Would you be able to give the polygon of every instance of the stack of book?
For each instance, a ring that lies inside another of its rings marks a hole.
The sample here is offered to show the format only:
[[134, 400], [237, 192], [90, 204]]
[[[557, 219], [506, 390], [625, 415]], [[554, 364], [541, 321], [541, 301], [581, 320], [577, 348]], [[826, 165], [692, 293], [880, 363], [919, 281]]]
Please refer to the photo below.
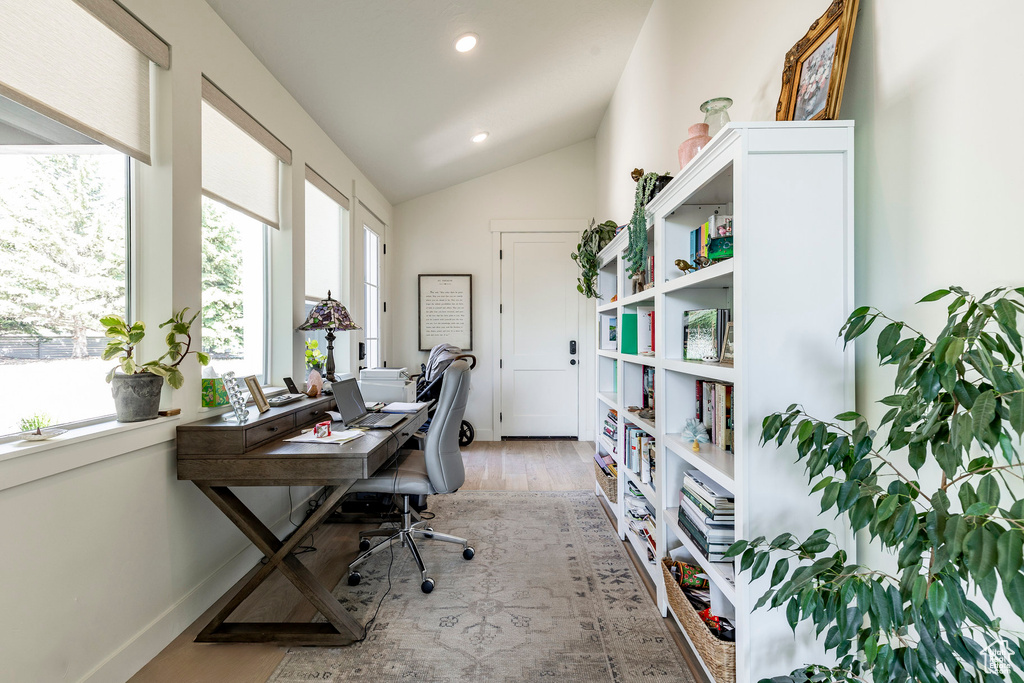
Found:
[[712, 442], [718, 447], [728, 451], [733, 451], [733, 416], [735, 412], [734, 397], [734, 386], [730, 384], [699, 380], [695, 382], [696, 394], [696, 418], [703, 423]]
[[654, 511], [650, 504], [632, 482], [627, 481], [626, 494], [626, 504], [625, 508], [627, 525], [630, 531], [647, 546], [647, 558], [649, 562], [654, 562], [656, 555], [656, 523]]
[[682, 321], [683, 329], [682, 337], [683, 341], [682, 358], [688, 361], [709, 361], [716, 362], [720, 361], [725, 342], [728, 325], [731, 321], [731, 309], [698, 309], [684, 312]]
[[626, 440], [624, 458], [624, 466], [631, 471], [640, 475], [641, 483], [650, 484], [654, 489], [654, 475], [656, 467], [656, 443], [654, 438], [638, 427], [628, 424], [625, 428]]
[[616, 452], [617, 444], [617, 411], [610, 408], [604, 420], [603, 429], [604, 434], [611, 440], [613, 447], [613, 453]]
[[722, 260], [733, 256], [733, 216], [715, 214], [700, 226], [692, 231], [690, 237], [690, 263], [699, 268], [698, 257], [712, 261]]
[[716, 484], [701, 472], [692, 471], [685, 474], [683, 487], [680, 492], [679, 523], [683, 530], [699, 549], [706, 559], [713, 562], [727, 561], [723, 554], [735, 542], [734, 501], [732, 494]]
[[594, 453], [594, 459], [598, 465], [607, 476], [617, 476], [617, 468], [613, 457], [607, 454], [603, 454], [599, 451]]

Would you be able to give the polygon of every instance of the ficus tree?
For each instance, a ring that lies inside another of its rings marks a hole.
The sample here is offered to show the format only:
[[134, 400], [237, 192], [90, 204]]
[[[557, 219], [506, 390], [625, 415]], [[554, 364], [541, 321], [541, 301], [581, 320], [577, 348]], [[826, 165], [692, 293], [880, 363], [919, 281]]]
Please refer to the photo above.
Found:
[[951, 298], [945, 326], [932, 338], [870, 306], [854, 310], [840, 331], [845, 346], [877, 324], [884, 324], [876, 343], [880, 366], [895, 366], [895, 391], [879, 400], [888, 409], [875, 429], [858, 412], [844, 412], [830, 420], [809, 414], [798, 404], [763, 419], [761, 442], [793, 443], [814, 492], [821, 492], [821, 512], [845, 515], [854, 531], [866, 531], [871, 543], [896, 556], [896, 572], [854, 563], [824, 528], [802, 540], [791, 533], [738, 541], [727, 552], [754, 581], [770, 571], [770, 586], [754, 607], [784, 609], [791, 627], [808, 620], [837, 662], [828, 666], [813, 664], [770, 682], [823, 681], [1023, 682], [1024, 660], [1020, 635], [1007, 630], [991, 608], [1000, 591], [1016, 615], [1024, 619], [1024, 501], [1017, 498], [1024, 475], [1018, 447], [1024, 428], [1024, 350], [1017, 318], [1024, 310], [1024, 289], [995, 289], [979, 297], [955, 286], [927, 294], [919, 303]]

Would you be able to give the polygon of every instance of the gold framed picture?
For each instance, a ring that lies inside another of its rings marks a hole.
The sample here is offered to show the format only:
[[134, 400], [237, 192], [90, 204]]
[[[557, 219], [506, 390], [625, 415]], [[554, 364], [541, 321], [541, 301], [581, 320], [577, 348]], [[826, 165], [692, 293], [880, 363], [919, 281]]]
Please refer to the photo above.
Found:
[[831, 120], [837, 118], [839, 114], [859, 0], [834, 0], [824, 14], [812, 24], [807, 33], [786, 55], [783, 73], [781, 94], [777, 107], [776, 120], [784, 121]]
[[270, 406], [257, 378], [253, 374], [244, 378], [246, 385], [250, 392], [254, 404], [261, 414], [270, 410]]

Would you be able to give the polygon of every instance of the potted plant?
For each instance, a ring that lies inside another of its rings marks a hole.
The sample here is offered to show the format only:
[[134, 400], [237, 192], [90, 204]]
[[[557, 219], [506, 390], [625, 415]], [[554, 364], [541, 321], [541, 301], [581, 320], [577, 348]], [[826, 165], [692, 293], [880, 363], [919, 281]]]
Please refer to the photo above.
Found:
[[598, 253], [614, 238], [617, 226], [614, 221], [609, 220], [595, 226], [596, 219], [592, 219], [589, 227], [583, 234], [577, 246], [577, 251], [571, 255], [572, 260], [576, 261], [582, 272], [578, 280], [577, 290], [587, 298], [597, 298], [596, 280], [598, 272]]
[[804, 461], [814, 492], [821, 492], [821, 511], [846, 515], [854, 532], [867, 531], [863, 540], [892, 555], [898, 567], [855, 565], [824, 528], [802, 540], [791, 534], [737, 541], [726, 554], [740, 559], [740, 569], [756, 580], [770, 570], [770, 587], [754, 607], [784, 608], [790, 627], [809, 619], [838, 664], [827, 666], [813, 664], [770, 682], [821, 681], [1023, 681], [1024, 642], [992, 616], [991, 605], [1000, 591], [1016, 616], [1024, 618], [1024, 499], [1018, 498], [1024, 471], [1018, 448], [1024, 428], [1024, 374], [1020, 371], [1024, 345], [1017, 319], [1024, 310], [1024, 289], [997, 288], [979, 297], [953, 285], [924, 296], [922, 303], [952, 297], [945, 326], [933, 338], [868, 306], [854, 310], [840, 332], [846, 344], [861, 336], [878, 320], [886, 323], [876, 342], [880, 365], [895, 368], [895, 390], [878, 401], [889, 408], [876, 429], [889, 428], [883, 437], [857, 412], [845, 412], [830, 420], [809, 415], [797, 404], [763, 419], [762, 442], [795, 443], [798, 461]]
[[[171, 319], [161, 324], [159, 328], [172, 327], [165, 338], [169, 350], [157, 359], [142, 363], [135, 355], [136, 347], [146, 335], [145, 325], [141, 320], [129, 325], [123, 317], [113, 315], [102, 318], [100, 322], [107, 328], [105, 334], [110, 340], [102, 356], [104, 360], [119, 359], [105, 379], [111, 384], [118, 422], [134, 422], [157, 418], [161, 390], [165, 379], [172, 388], [179, 389], [185, 380], [178, 366], [192, 353], [201, 365], [207, 365], [210, 359], [205, 353], [190, 350], [192, 340], [190, 329], [199, 311], [186, 321], [185, 316], [189, 309], [185, 308], [173, 315]], [[184, 336], [184, 341], [179, 341], [179, 336]]]
[[319, 345], [317, 339], [307, 339], [305, 342], [305, 362], [307, 370], [307, 378], [310, 370], [315, 370], [322, 375], [326, 356], [323, 352], [319, 350]]
[[623, 256], [627, 269], [627, 275], [635, 280], [638, 286], [645, 275], [649, 281], [652, 274], [648, 272], [648, 243], [646, 205], [667, 185], [671, 178], [668, 174], [660, 175], [654, 172], [645, 173], [643, 169], [635, 168], [630, 175], [636, 183], [634, 210], [628, 225], [628, 243]]

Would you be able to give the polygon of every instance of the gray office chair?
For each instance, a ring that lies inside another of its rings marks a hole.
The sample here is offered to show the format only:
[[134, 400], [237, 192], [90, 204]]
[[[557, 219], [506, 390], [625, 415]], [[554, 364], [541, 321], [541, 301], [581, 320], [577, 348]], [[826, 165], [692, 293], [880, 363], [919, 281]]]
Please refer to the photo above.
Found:
[[[387, 549], [397, 540], [409, 549], [420, 571], [423, 592], [430, 593], [434, 587], [434, 580], [428, 576], [414, 539], [421, 538], [461, 544], [463, 548], [463, 556], [467, 561], [473, 558], [474, 550], [465, 539], [435, 532], [425, 525], [427, 520], [412, 522], [413, 512], [409, 502], [411, 496], [453, 493], [465, 482], [465, 470], [459, 444], [459, 434], [468, 399], [470, 381], [469, 364], [463, 359], [451, 363], [444, 373], [438, 402], [426, 439], [424, 451], [414, 451], [396, 467], [384, 470], [367, 479], [357, 480], [347, 492], [391, 493], [402, 497], [402, 528], [382, 528], [360, 532], [360, 550], [365, 551], [349, 565], [348, 585], [356, 586], [362, 578], [355, 568], [372, 556]], [[368, 538], [374, 536], [390, 537], [371, 549]]]

